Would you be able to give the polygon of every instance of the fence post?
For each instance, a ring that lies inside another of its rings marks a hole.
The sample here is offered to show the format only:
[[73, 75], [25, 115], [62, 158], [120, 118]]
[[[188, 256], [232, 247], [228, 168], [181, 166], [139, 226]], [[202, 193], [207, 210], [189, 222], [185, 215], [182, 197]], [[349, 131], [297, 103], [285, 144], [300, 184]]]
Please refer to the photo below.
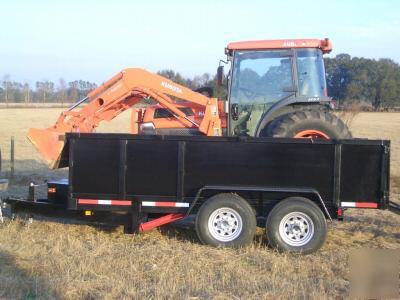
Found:
[[15, 160], [14, 161], [15, 155], [15, 149], [14, 136], [12, 136], [11, 139], [11, 145], [10, 154], [11, 170], [11, 177], [15, 176], [14, 175], [15, 168], [14, 164]]

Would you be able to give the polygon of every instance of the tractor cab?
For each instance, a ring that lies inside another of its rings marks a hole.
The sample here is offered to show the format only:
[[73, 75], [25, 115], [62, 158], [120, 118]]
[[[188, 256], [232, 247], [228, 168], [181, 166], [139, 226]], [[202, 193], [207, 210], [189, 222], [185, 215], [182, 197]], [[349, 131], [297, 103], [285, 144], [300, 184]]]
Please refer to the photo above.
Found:
[[[332, 50], [332, 43], [327, 39], [295, 39], [293, 40], [267, 40], [229, 43], [225, 51], [230, 68], [227, 78], [227, 99], [218, 101], [218, 111], [223, 135], [232, 136], [242, 136], [263, 137], [343, 139], [352, 137], [348, 127], [330, 111], [332, 99], [327, 96], [327, 91], [323, 58], [323, 54], [328, 53]], [[139, 113], [134, 112], [132, 119], [134, 126], [131, 132], [142, 134], [184, 134], [194, 135], [201, 134], [196, 124], [200, 124], [204, 117], [204, 107], [188, 101], [173, 103], [181, 112], [185, 108], [186, 119], [190, 119], [191, 125], [185, 125], [163, 106], [159, 104], [147, 107]], [[217, 84], [221, 86], [225, 82], [222, 64], [217, 71]], [[204, 87], [194, 91], [212, 99], [212, 92]]]
[[[230, 43], [226, 49], [226, 54], [231, 65], [231, 69], [228, 75], [229, 130], [229, 135], [240, 136], [259, 136], [264, 127], [275, 117], [278, 111], [286, 112], [288, 105], [329, 102], [331, 98], [327, 96], [323, 54], [330, 52], [332, 48], [329, 40], [277, 40]], [[223, 73], [220, 67], [218, 73], [220, 77]]]

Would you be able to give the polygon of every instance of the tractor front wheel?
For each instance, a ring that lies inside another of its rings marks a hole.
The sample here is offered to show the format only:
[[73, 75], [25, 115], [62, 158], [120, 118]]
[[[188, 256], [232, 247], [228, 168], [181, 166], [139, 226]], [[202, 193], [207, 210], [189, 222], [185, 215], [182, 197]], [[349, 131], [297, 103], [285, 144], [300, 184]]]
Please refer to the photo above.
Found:
[[337, 117], [328, 111], [316, 110], [306, 110], [304, 111], [298, 111], [284, 115], [276, 119], [268, 126], [267, 135], [274, 137], [298, 138], [329, 139], [350, 139], [352, 136], [347, 126]]

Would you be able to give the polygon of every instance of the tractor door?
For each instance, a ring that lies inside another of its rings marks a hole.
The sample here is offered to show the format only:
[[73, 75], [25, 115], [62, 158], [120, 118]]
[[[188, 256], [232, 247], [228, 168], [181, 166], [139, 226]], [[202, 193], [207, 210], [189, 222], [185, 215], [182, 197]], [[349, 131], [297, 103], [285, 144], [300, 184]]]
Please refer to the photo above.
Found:
[[295, 83], [293, 79], [293, 56], [291, 50], [269, 50], [267, 51], [241, 51], [235, 52], [232, 67], [230, 91], [229, 95], [230, 101], [230, 111], [229, 134], [235, 136], [254, 136], [258, 124], [264, 112], [268, 110], [272, 105], [281, 100], [290, 97], [294, 94], [294, 89]]

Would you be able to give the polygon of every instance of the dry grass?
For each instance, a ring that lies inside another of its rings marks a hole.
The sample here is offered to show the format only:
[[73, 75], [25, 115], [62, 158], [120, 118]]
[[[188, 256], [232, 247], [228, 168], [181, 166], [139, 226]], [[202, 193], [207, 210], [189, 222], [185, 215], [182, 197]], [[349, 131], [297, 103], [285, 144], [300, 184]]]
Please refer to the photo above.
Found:
[[353, 103], [353, 104], [338, 112], [337, 115], [347, 126], [351, 126], [352, 123], [355, 117], [361, 112], [361, 108], [360, 104], [356, 103]]
[[[400, 217], [385, 211], [366, 211], [350, 211], [344, 223], [336, 222], [330, 225], [329, 236], [325, 245], [318, 253], [303, 257], [277, 253], [267, 248], [260, 232], [252, 246], [242, 249], [217, 249], [201, 245], [191, 230], [175, 229], [171, 227], [136, 236], [124, 235], [121, 227], [107, 228], [76, 224], [72, 224], [65, 219], [35, 217], [34, 223], [30, 224], [23, 219], [11, 220], [0, 226], [0, 299], [59, 299], [164, 298], [212, 298], [221, 299], [244, 298], [338, 298], [347, 297], [349, 290], [347, 257], [351, 249], [363, 247], [386, 248], [399, 248], [400, 231]], [[39, 181], [47, 177], [65, 177], [65, 171], [49, 171], [40, 163], [39, 156], [25, 139], [27, 127], [43, 127], [52, 125], [60, 109], [16, 109], [11, 110], [0, 110], [0, 146], [3, 151], [3, 157], [8, 157], [9, 137], [13, 135], [16, 141], [17, 176], [13, 179], [9, 193], [25, 196], [25, 186], [32, 177]], [[352, 132], [357, 137], [388, 138], [392, 139], [392, 185], [395, 192], [400, 194], [400, 113], [360, 113], [352, 121]], [[128, 128], [129, 112], [113, 122], [102, 127], [102, 131], [116, 130], [123, 131]]]

